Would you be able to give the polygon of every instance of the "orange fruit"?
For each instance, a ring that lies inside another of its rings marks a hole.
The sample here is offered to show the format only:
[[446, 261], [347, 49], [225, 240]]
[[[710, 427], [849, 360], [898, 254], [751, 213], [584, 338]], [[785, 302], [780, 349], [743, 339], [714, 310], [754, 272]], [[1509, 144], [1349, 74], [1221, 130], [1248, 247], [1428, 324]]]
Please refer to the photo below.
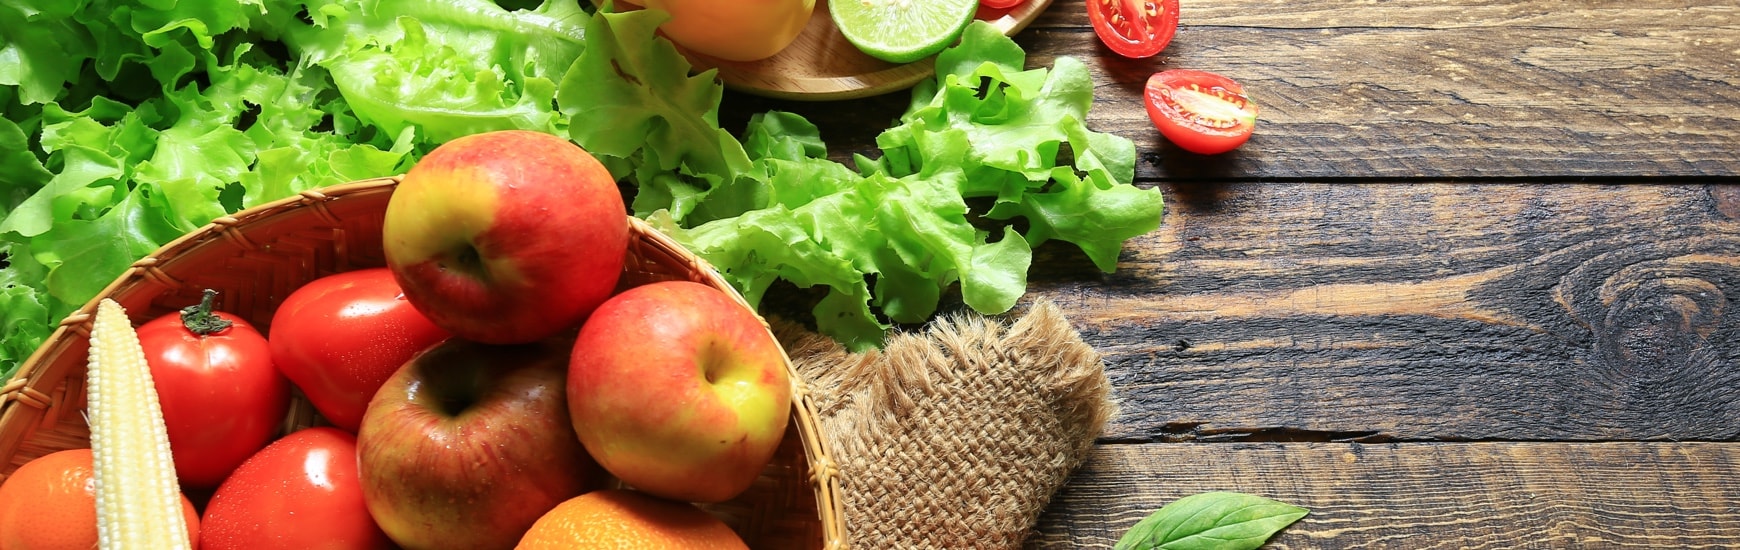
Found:
[[728, 525], [691, 504], [661, 499], [629, 490], [608, 489], [590, 492], [565, 501], [541, 517], [520, 540], [517, 550], [548, 550], [573, 548], [636, 549], [747, 549], [746, 545]]
[[[97, 529], [93, 459], [90, 449], [71, 449], [48, 454], [25, 463], [0, 484], [0, 549], [13, 550], [75, 548], [83, 549], [95, 548], [98, 540]], [[183, 509], [192, 540], [197, 540], [198, 517], [191, 502], [184, 495], [182, 499]]]

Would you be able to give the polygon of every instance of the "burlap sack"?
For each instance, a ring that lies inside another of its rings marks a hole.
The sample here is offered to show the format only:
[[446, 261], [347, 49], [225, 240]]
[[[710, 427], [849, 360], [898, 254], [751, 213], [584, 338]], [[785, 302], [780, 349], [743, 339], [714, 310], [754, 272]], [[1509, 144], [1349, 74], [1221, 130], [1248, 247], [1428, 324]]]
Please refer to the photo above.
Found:
[[850, 354], [829, 339], [786, 323], [775, 323], [775, 330], [814, 393], [824, 430], [840, 469], [848, 540], [852, 548], [1020, 548], [1053, 494], [1085, 458], [1106, 422], [1115, 412], [1100, 356], [1070, 327], [1055, 305], [1041, 301], [1011, 325], [978, 315], [956, 315], [934, 322], [922, 333], [893, 334], [881, 352]]

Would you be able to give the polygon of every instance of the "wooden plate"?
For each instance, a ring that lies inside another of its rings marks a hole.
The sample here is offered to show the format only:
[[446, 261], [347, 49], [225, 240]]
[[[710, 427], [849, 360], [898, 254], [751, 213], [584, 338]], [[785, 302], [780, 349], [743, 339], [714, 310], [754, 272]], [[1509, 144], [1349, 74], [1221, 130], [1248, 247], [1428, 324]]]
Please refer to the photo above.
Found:
[[[769, 58], [752, 62], [731, 62], [680, 49], [698, 71], [715, 68], [726, 86], [746, 93], [782, 99], [821, 101], [861, 98], [906, 88], [934, 74], [933, 57], [903, 65], [885, 62], [858, 51], [836, 28], [828, 12], [826, 0], [818, 0], [809, 23], [790, 46]], [[980, 7], [976, 18], [989, 22], [1008, 35], [1013, 35], [1037, 18], [1052, 0], [1028, 0], [1012, 8], [997, 10]]]

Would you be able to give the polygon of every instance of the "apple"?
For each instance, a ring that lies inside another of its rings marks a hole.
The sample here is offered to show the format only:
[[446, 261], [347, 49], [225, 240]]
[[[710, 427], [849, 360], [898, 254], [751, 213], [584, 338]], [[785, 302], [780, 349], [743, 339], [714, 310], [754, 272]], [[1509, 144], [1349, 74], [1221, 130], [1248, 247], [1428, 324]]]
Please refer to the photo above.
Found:
[[383, 384], [367, 407], [357, 438], [362, 493], [369, 512], [391, 540], [407, 548], [510, 549], [539, 517], [563, 501], [598, 487], [606, 477], [580, 444], [568, 420], [564, 381], [569, 340], [500, 347], [453, 338], [417, 355]]
[[664, 11], [672, 16], [660, 26], [660, 31], [674, 42], [696, 52], [728, 61], [744, 62], [760, 60], [777, 54], [795, 41], [809, 23], [815, 6], [815, 0], [637, 0], [646, 7]]
[[717, 288], [686, 281], [669, 281], [631, 288], [609, 299], [581, 327], [570, 362], [566, 393], [574, 428], [588, 452], [608, 471], [635, 489], [670, 499], [694, 502], [721, 502], [746, 491], [770, 460], [784, 434], [790, 413], [791, 386], [782, 349], [753, 312]]
[[444, 143], [419, 160], [403, 177], [386, 208], [382, 232], [385, 260], [411, 304], [439, 327], [468, 340], [496, 344], [536, 342], [576, 325], [613, 292], [623, 267], [628, 240], [627, 210], [613, 178], [593, 156], [568, 140], [534, 131], [508, 130], [469, 135]]

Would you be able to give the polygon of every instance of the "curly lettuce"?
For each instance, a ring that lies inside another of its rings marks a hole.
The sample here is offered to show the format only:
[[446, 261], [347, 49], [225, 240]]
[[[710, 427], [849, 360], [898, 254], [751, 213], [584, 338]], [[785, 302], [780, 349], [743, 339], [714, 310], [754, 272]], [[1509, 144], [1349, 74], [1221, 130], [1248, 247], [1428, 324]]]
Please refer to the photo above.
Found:
[[655, 29], [665, 16], [655, 10], [594, 14], [580, 1], [547, 0], [522, 10], [488, 0], [243, 0], [238, 2], [115, 0], [10, 0], [0, 3], [0, 325], [0, 378], [8, 377], [64, 317], [149, 251], [220, 216], [319, 186], [400, 173], [440, 142], [468, 134], [512, 128], [564, 134], [594, 153], [623, 183], [637, 190], [631, 207], [710, 261], [755, 304], [779, 281], [824, 290], [813, 311], [819, 329], [859, 349], [876, 346], [891, 324], [923, 322], [957, 289], [964, 304], [987, 314], [1007, 310], [1023, 295], [1033, 247], [1053, 239], [1074, 243], [1102, 269], [1113, 269], [1123, 240], [1155, 228], [1160, 214], [1159, 192], [1132, 186], [1134, 155], [1130, 141], [1085, 127], [1093, 89], [1083, 64], [1063, 57], [1050, 68], [1025, 69], [1021, 48], [989, 26], [975, 25], [937, 59], [937, 78], [915, 87], [909, 112], [878, 138], [881, 156], [833, 163], [816, 127], [797, 115], [775, 111], [756, 116], [740, 138], [717, 125], [722, 86], [710, 71], [698, 74]]
[[[1024, 293], [1033, 247], [1052, 238], [1076, 244], [1103, 270], [1112, 270], [1123, 241], [1159, 227], [1162, 203], [1158, 190], [1133, 187], [1135, 152], [1130, 140], [1089, 130], [1084, 122], [1094, 94], [1086, 66], [1066, 56], [1050, 68], [1023, 69], [1025, 55], [1013, 41], [986, 23], [971, 25], [958, 45], [938, 55], [936, 79], [914, 88], [912, 104], [899, 124], [878, 136], [881, 159], [860, 158], [853, 169], [829, 160], [816, 127], [794, 114], [775, 112], [754, 116], [742, 142], [717, 127], [720, 87], [710, 72], [691, 76], [688, 62], [653, 36], [663, 16], [654, 12], [601, 13], [588, 25], [589, 47], [560, 87], [558, 100], [570, 121], [570, 136], [640, 187], [632, 208], [716, 267], [755, 305], [776, 281], [827, 289], [813, 311], [817, 328], [858, 350], [878, 346], [891, 323], [920, 323], [936, 313], [943, 295], [958, 284], [963, 302], [980, 313], [1008, 311]], [[988, 199], [993, 206], [979, 213], [968, 206], [973, 199]], [[1024, 233], [1015, 228], [1018, 217], [1030, 228]]]
[[308, 3], [309, 24], [289, 26], [285, 41], [298, 52], [300, 63], [325, 68], [357, 118], [392, 135], [413, 127], [423, 141], [439, 143], [465, 135], [503, 129], [531, 129], [558, 134], [565, 124], [555, 110], [556, 83], [585, 48], [583, 26], [589, 15], [578, 2], [549, 1], [533, 10], [508, 10], [488, 0], [457, 0], [353, 1], [319, 0]]
[[583, 24], [591, 16], [576, 2], [551, 0], [534, 9], [506, 9], [485, 0], [398, 1], [358, 0], [285, 0], [153, 2], [125, 0], [13, 0], [0, 3], [0, 213], [0, 377], [4, 379], [45, 340], [59, 320], [87, 301], [141, 256], [219, 216], [320, 186], [401, 173], [422, 154], [446, 138], [509, 127], [564, 132], [566, 123], [554, 106], [555, 86], [584, 49]]

